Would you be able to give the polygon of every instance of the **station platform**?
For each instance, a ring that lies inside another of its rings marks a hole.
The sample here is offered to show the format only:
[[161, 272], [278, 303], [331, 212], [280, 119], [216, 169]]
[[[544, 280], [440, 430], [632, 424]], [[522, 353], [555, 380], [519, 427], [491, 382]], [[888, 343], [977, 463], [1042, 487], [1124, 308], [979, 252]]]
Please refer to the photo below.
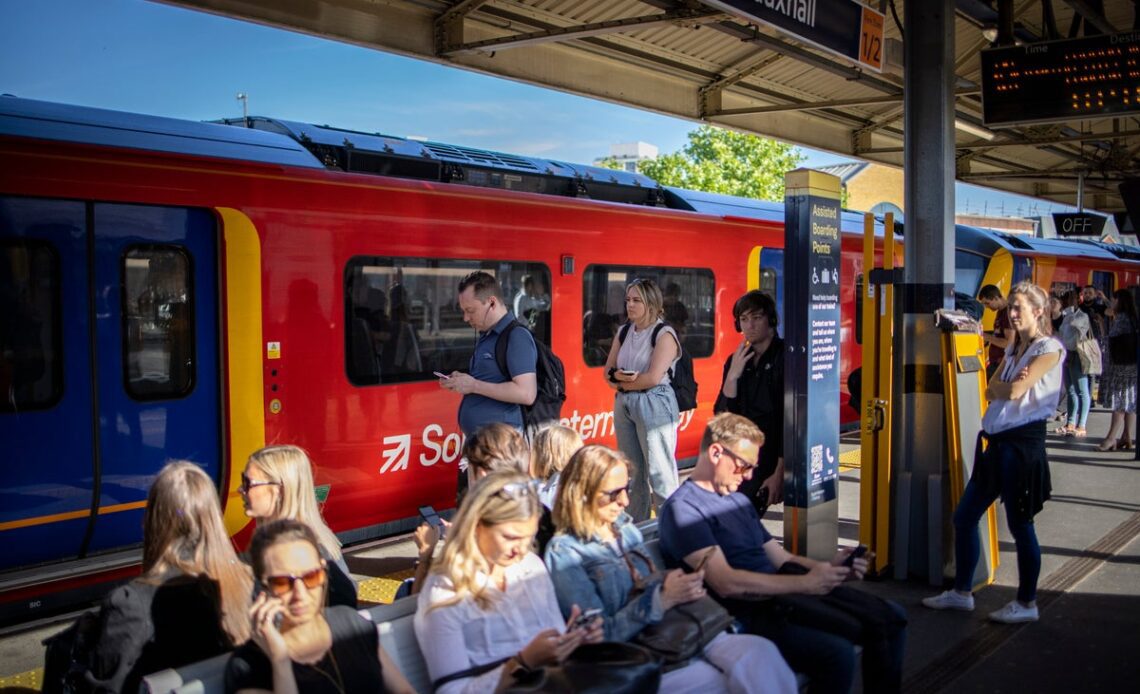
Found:
[[[923, 580], [900, 581], [889, 578], [864, 583], [867, 590], [899, 602], [908, 610], [909, 626], [903, 691], [910, 692], [1014, 692], [1018, 694], [1059, 692], [1136, 691], [1140, 676], [1140, 467], [1132, 451], [1100, 452], [1095, 449], [1109, 426], [1110, 413], [1097, 408], [1089, 417], [1087, 439], [1048, 436], [1054, 496], [1035, 521], [1043, 555], [1039, 594], [1040, 622], [1015, 626], [990, 623], [985, 616], [1013, 598], [1017, 579], [1014, 545], [999, 511], [1000, 563], [996, 583], [977, 592], [974, 613], [933, 611], [921, 606], [920, 599], [941, 590]], [[348, 564], [361, 583], [360, 599], [372, 603], [389, 602], [403, 577], [410, 575], [415, 551], [410, 541], [405, 538], [348, 550]], [[0, 691], [38, 691], [42, 679], [42, 639], [66, 626], [60, 622], [0, 637]], [[843, 545], [858, 543], [860, 461], [857, 436], [846, 436], [842, 445], [839, 534]], [[765, 523], [777, 538], [784, 532], [780, 505], [770, 510]]]

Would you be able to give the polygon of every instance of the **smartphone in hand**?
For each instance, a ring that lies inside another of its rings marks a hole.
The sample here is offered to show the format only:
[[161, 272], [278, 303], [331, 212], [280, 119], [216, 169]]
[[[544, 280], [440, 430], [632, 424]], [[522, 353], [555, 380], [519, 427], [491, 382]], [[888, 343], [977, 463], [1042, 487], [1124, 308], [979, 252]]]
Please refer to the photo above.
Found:
[[419, 512], [424, 521], [433, 527], [438, 529], [442, 529], [442, 521], [432, 506], [428, 505], [419, 507]]
[[442, 373], [438, 371], [433, 371], [433, 374], [439, 378], [444, 379], [450, 379], [451, 376], [447, 374]]
[[601, 616], [602, 612], [602, 608], [591, 608], [580, 613], [571, 626], [570, 631], [587, 628], [597, 617]]
[[864, 545], [859, 545], [850, 553], [842, 564], [847, 567], [853, 567], [855, 559], [864, 556], [868, 550], [868, 547]]

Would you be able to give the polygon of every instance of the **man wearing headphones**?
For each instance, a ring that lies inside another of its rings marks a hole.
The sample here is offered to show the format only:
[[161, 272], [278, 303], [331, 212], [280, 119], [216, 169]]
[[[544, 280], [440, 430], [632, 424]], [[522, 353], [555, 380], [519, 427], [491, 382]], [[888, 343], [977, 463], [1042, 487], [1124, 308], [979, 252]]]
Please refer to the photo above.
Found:
[[744, 416], [754, 422], [765, 434], [765, 443], [761, 450], [759, 463], [750, 480], [745, 481], [738, 490], [750, 499], [762, 518], [769, 504], [782, 502], [784, 475], [783, 444], [784, 371], [784, 341], [777, 335], [778, 315], [774, 300], [767, 294], [753, 289], [738, 299], [733, 308], [735, 327], [743, 336], [742, 342], [725, 363], [721, 387], [714, 409], [715, 413], [730, 412]]

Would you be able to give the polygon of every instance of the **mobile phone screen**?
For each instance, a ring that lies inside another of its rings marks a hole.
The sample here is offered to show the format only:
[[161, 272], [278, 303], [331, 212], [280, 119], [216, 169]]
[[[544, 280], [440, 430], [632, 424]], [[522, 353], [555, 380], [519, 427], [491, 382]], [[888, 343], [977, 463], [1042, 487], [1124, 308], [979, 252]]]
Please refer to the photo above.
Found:
[[848, 556], [844, 561], [844, 565], [848, 567], [852, 567], [855, 559], [861, 557], [866, 553], [867, 549], [866, 545], [858, 545]]
[[437, 528], [442, 526], [441, 520], [437, 513], [432, 506], [420, 506], [419, 511], [422, 518], [430, 525]]

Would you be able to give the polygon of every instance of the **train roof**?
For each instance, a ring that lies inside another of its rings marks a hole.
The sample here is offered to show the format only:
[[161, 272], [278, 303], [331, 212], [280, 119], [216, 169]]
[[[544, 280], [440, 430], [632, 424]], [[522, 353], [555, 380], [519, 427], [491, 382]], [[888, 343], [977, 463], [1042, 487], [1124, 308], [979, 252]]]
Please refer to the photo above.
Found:
[[1024, 252], [1039, 254], [1075, 256], [1103, 260], [1112, 260], [1123, 259], [1132, 261], [1140, 260], [1140, 250], [1117, 244], [1108, 244], [1097, 241], [1033, 237], [987, 229], [958, 225], [957, 230], [958, 246], [986, 255], [991, 255], [1001, 248], [1015, 253]]
[[5, 95], [0, 98], [0, 135], [63, 141], [240, 160], [319, 169], [322, 163], [297, 142], [268, 133], [251, 130], [241, 131], [221, 125], [19, 98]]
[[[744, 198], [721, 194], [664, 186], [667, 206], [674, 209], [689, 210], [711, 215], [740, 217], [783, 224], [785, 220], [785, 208], [783, 203], [751, 198]], [[844, 209], [842, 213], [842, 227], [844, 231], [862, 233], [864, 213]], [[882, 236], [883, 217], [876, 217], [876, 234]], [[896, 224], [896, 231], [902, 232], [901, 224]]]

